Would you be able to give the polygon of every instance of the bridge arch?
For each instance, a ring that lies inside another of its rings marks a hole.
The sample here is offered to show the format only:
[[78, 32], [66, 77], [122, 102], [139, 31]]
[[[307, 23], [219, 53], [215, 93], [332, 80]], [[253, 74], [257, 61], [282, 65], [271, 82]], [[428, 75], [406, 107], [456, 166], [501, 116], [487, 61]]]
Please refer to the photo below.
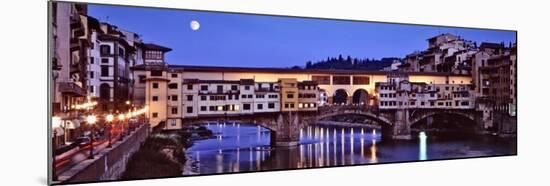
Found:
[[343, 112], [333, 112], [321, 115], [317, 117], [317, 121], [318, 121], [336, 116], [343, 115], [357, 115], [364, 116], [372, 120], [382, 123], [382, 125], [392, 126], [393, 125], [391, 120], [381, 115], [377, 115], [369, 112], [357, 111], [351, 112], [353, 111], [347, 111]]
[[353, 104], [357, 104], [361, 105], [368, 104], [369, 102], [369, 95], [367, 90], [361, 88], [356, 90], [355, 90], [352, 97], [352, 102]]
[[475, 114], [475, 113], [460, 111], [451, 110], [445, 109], [446, 110], [429, 111], [416, 113], [412, 113], [415, 115], [412, 115], [409, 122], [411, 126], [426, 118], [438, 115], [445, 114], [455, 115], [463, 117], [475, 122], [476, 121]]
[[334, 92], [333, 99], [333, 104], [339, 104], [337, 105], [346, 104], [348, 103], [348, 99], [349, 95], [347, 91], [344, 89], [338, 89]]

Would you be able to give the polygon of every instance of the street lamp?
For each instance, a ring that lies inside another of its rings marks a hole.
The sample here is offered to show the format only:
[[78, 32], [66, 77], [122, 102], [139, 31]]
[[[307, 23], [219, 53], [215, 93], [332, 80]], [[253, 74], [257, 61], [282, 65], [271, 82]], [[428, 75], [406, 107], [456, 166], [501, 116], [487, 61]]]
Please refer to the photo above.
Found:
[[114, 118], [115, 117], [111, 114], [110, 114], [106, 116], [106, 119], [108, 123], [109, 128], [108, 126], [108, 131], [109, 129], [108, 133], [109, 131], [108, 140], [109, 140], [108, 144], [108, 148], [111, 148], [112, 146], [111, 140], [112, 132], [112, 122]]
[[97, 120], [96, 116], [92, 115], [89, 115], [87, 118], [87, 123], [92, 127], [90, 131], [91, 139], [90, 145], [91, 145], [90, 151], [88, 159], [94, 159], [94, 153], [93, 155], [94, 145], [94, 138], [93, 129], [94, 125]]
[[123, 127], [123, 120], [125, 119], [125, 115], [123, 114], [119, 114], [118, 117], [120, 127], [121, 125], [120, 129], [121, 128], [119, 141], [122, 141], [124, 136], [123, 135], [124, 128]]

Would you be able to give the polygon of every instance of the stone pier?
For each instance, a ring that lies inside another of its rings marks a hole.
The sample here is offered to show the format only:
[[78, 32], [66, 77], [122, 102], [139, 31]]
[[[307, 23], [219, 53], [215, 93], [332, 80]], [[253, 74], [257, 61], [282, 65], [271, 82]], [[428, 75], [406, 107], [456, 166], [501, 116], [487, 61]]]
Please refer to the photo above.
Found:
[[394, 124], [392, 134], [392, 138], [395, 139], [404, 140], [408, 140], [412, 139], [410, 126], [409, 115], [409, 110], [404, 109], [400, 109], [395, 111], [394, 120]]

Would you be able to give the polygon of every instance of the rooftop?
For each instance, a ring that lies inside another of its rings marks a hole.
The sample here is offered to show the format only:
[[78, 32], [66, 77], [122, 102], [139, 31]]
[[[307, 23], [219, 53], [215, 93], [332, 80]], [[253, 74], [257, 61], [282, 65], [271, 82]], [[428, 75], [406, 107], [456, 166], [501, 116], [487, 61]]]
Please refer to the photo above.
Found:
[[157, 50], [159, 51], [168, 52], [172, 50], [171, 48], [166, 47], [152, 43], [143, 43], [142, 45], [144, 49], [151, 50]]
[[483, 42], [482, 44], [481, 42], [480, 49], [488, 48], [495, 49], [499, 49], [504, 48], [504, 45], [501, 43], [497, 43]]
[[[168, 69], [179, 70], [189, 72], [249, 72], [272, 73], [301, 73], [322, 74], [326, 74], [359, 75], [387, 75], [393, 72], [381, 71], [359, 70], [326, 69], [302, 69], [280, 68], [256, 67], [233, 67], [223, 66], [225, 67], [217, 66], [205, 66], [183, 65], [168, 65]], [[412, 75], [420, 75], [443, 76], [448, 76], [448, 73], [436, 72], [408, 72], [405, 74]], [[138, 65], [131, 68], [137, 70], [144, 70], [146, 65]], [[454, 76], [468, 76], [466, 75], [451, 75]]]

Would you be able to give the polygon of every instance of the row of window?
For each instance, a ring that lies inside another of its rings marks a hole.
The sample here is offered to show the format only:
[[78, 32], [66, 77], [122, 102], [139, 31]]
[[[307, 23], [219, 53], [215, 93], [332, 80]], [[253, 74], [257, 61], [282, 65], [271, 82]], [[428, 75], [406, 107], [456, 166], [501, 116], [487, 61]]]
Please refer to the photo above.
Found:
[[[108, 65], [101, 65], [100, 68], [101, 66], [100, 75], [102, 77], [107, 77], [111, 76], [110, 71], [109, 73], [110, 66]], [[120, 68], [119, 66], [118, 71], [119, 76], [122, 76], [120, 75], [124, 74], [124, 68]], [[94, 71], [90, 71], [90, 78], [94, 78], [96, 76], [92, 73], [96, 73]]]
[[[200, 111], [238, 111], [239, 109], [239, 105], [231, 104], [233, 105], [229, 105], [205, 106], [200, 106]], [[191, 112], [187, 112], [189, 113], [192, 113], [192, 107], [188, 107], [186, 108], [191, 108]]]
[[[233, 104], [231, 105], [205, 106], [200, 106], [200, 111], [238, 111], [239, 109], [239, 105]], [[251, 105], [253, 105], [249, 103], [245, 103], [244, 105], [243, 103], [243, 110], [251, 110]], [[274, 109], [276, 103], [272, 102], [271, 102], [267, 104], [267, 109]], [[256, 110], [263, 110], [264, 108], [264, 104], [257, 104], [256, 106]], [[191, 112], [187, 112], [189, 113], [192, 113], [192, 107], [188, 107], [186, 108], [191, 108]]]
[[[176, 95], [170, 95], [172, 96], [167, 96], [167, 100], [176, 101], [178, 101], [178, 96]], [[157, 102], [159, 99], [159, 97], [157, 96], [152, 96], [152, 100], [153, 102]], [[191, 101], [193, 100], [193, 96], [191, 95], [187, 95], [187, 101]]]
[[[217, 85], [216, 88], [217, 92], [223, 92], [223, 85]], [[200, 88], [201, 91], [208, 91], [208, 85], [201, 85]], [[231, 85], [231, 89], [229, 90], [237, 91], [238, 89], [238, 85]], [[244, 86], [245, 90], [250, 90], [250, 86], [249, 85], [245, 85], [247, 86]], [[188, 90], [192, 90], [192, 84], [188, 84]]]
[[[101, 58], [101, 63], [109, 63], [109, 59], [107, 58]], [[95, 64], [95, 62], [96, 62], [94, 57], [90, 57], [89, 62], [91, 64]]]
[[[200, 106], [200, 111], [238, 111], [239, 109], [239, 105], [233, 104], [231, 105], [227, 105], [207, 106]], [[172, 107], [171, 110], [171, 114], [178, 114], [178, 107]], [[243, 110], [250, 110], [251, 108], [251, 104], [243, 104]], [[193, 107], [191, 106], [187, 106], [186, 109], [186, 113], [193, 113]], [[267, 106], [268, 109], [274, 109], [276, 103], [268, 103]], [[264, 104], [257, 104], [257, 110], [261, 110], [264, 109]], [[159, 114], [155, 112], [151, 114], [153, 118], [157, 118]], [[315, 104], [311, 105], [308, 104], [308, 107], [315, 107]]]
[[380, 94], [380, 97], [383, 98], [395, 98], [396, 96], [396, 94], [394, 93], [390, 93], [386, 94]]
[[285, 103], [284, 106], [284, 108], [295, 108], [295, 104], [293, 103]]
[[[269, 97], [267, 98], [274, 99], [278, 98], [278, 94], [268, 94], [267, 96]], [[265, 98], [265, 95], [263, 94], [258, 94], [257, 93], [256, 98], [260, 98], [261, 99]]]
[[[208, 99], [212, 101], [227, 100], [225, 99], [230, 100], [236, 99], [234, 100], [239, 100], [239, 99], [238, 95], [234, 94], [236, 95], [227, 95], [227, 97], [224, 95], [215, 95], [207, 96], [203, 95], [199, 98], [201, 98], [201, 101], [207, 101], [208, 96], [210, 98]], [[176, 95], [171, 95], [173, 96], [168, 96], [168, 100], [176, 101], [178, 100], [178, 96]], [[187, 99], [185, 100], [189, 101], [193, 101], [193, 95], [186, 95]], [[245, 98], [252, 98], [252, 94], [244, 95], [243, 93], [242, 97]], [[278, 95], [274, 94], [270, 95], [269, 94], [269, 98], [278, 98]], [[158, 101], [158, 96], [152, 96], [152, 100], [154, 101]], [[256, 98], [263, 98], [266, 96], [264, 95], [256, 95]], [[93, 92], [93, 87], [92, 90], [91, 92]]]
[[148, 59], [162, 59], [163, 57], [163, 53], [160, 51], [146, 51], [145, 54], [145, 58]]
[[[234, 104], [232, 105], [228, 105], [200, 106], [200, 111], [238, 111], [239, 109], [239, 105]], [[300, 103], [298, 108], [314, 108], [317, 106], [316, 103]], [[171, 114], [173, 114], [177, 115], [178, 113], [178, 107], [171, 107]], [[243, 110], [251, 110], [251, 104], [247, 103], [243, 105]], [[267, 108], [270, 109], [274, 109], [276, 103], [271, 102], [267, 104]], [[295, 107], [294, 103], [285, 103], [285, 108], [293, 108]], [[193, 107], [191, 106], [187, 106], [186, 109], [186, 113], [193, 113]], [[264, 108], [264, 104], [257, 104], [256, 110], [263, 110]], [[152, 118], [158, 118], [158, 114], [157, 112], [153, 112], [152, 114]]]
[[[100, 54], [103, 55], [109, 55], [111, 54], [111, 50], [109, 45], [100, 45]], [[118, 50], [118, 55], [119, 57], [123, 57], [124, 59], [125, 55], [124, 49], [119, 47]]]
[[[380, 106], [403, 106], [403, 105], [407, 106], [407, 104], [408, 104], [415, 107], [416, 103], [415, 101], [406, 102], [396, 101], [380, 101]], [[454, 107], [455, 106], [468, 106], [471, 104], [467, 101], [455, 101]], [[448, 102], [437, 102], [437, 106], [453, 106], [453, 105], [451, 101], [446, 101]], [[430, 101], [428, 102], [430, 106], [435, 106], [436, 104], [436, 102], [434, 101]], [[420, 106], [425, 106], [426, 104], [426, 102], [425, 101], [421, 101], [420, 104]]]
[[312, 93], [308, 93], [310, 94], [299, 94], [298, 97], [301, 98], [316, 98], [316, 94]]
[[299, 103], [298, 106], [300, 108], [314, 108], [316, 107], [316, 103]]
[[315, 90], [319, 87], [311, 85], [310, 85], [306, 85], [302, 86], [297, 87], [301, 90]]
[[396, 90], [396, 87], [394, 86], [380, 86], [380, 90]]

